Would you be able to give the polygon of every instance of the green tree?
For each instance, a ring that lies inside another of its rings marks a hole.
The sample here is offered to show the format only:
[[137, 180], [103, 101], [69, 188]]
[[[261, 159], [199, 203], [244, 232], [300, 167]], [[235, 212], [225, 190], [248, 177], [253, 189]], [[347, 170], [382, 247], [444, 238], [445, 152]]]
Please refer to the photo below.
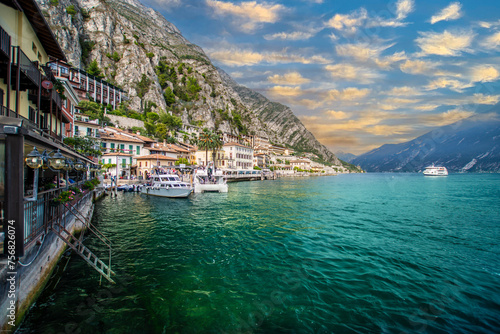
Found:
[[71, 15], [73, 18], [77, 13], [77, 12], [74, 6], [75, 5], [69, 5], [66, 9], [67, 14]]
[[166, 125], [169, 130], [175, 130], [181, 127], [182, 127], [182, 122], [181, 118], [170, 114], [165, 112], [162, 112], [159, 116], [159, 121], [164, 124]]
[[170, 87], [167, 87], [164, 92], [164, 98], [167, 105], [168, 106], [170, 106], [175, 103], [175, 95], [171, 89]]
[[208, 150], [212, 150], [213, 160], [211, 161], [215, 161], [215, 151], [221, 148], [222, 146], [222, 142], [220, 139], [220, 135], [211, 131], [206, 128], [204, 128], [202, 133], [199, 135], [198, 140], [198, 146], [206, 151], [206, 162], [208, 166]]
[[88, 74], [92, 75], [98, 78], [99, 79], [101, 79], [105, 76], [102, 75], [102, 70], [100, 69], [96, 59], [94, 59], [89, 65], [86, 70]]
[[100, 142], [94, 138], [88, 137], [67, 137], [62, 140], [67, 145], [73, 147], [76, 151], [86, 156], [92, 156], [96, 157], [102, 155], [101, 151], [95, 148], [100, 146]]
[[156, 125], [156, 131], [155, 135], [161, 140], [166, 139], [168, 134], [168, 130], [166, 125], [162, 123]]
[[143, 99], [145, 95], [146, 95], [150, 88], [151, 80], [145, 75], [147, 74], [142, 74], [142, 77], [140, 81], [136, 82], [136, 89], [137, 95], [141, 100], [141, 106], [140, 104], [141, 109], [140, 111], [142, 114], [143, 110]]
[[223, 147], [223, 143], [221, 137], [219, 133], [212, 133], [212, 153], [214, 165], [214, 170], [215, 172], [216, 160], [216, 155], [217, 151], [221, 149]]

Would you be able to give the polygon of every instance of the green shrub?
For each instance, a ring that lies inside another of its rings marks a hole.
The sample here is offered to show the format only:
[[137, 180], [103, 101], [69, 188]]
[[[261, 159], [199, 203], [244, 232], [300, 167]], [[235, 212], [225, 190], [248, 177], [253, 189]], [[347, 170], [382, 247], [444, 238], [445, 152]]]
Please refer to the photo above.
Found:
[[150, 52], [146, 53], [146, 56], [151, 59], [152, 58], [154, 57], [154, 53], [153, 52]]
[[66, 12], [73, 17], [77, 14], [77, 12], [74, 6], [75, 5], [68, 5], [70, 6], [66, 7]]

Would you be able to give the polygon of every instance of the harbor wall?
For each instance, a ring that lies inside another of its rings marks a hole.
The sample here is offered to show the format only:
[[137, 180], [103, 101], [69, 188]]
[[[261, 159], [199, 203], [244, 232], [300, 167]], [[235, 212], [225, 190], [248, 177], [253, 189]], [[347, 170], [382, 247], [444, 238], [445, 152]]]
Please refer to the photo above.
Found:
[[[51, 231], [45, 235], [44, 239], [37, 242], [30, 249], [26, 251], [26, 255], [20, 261], [27, 266], [18, 265], [13, 269], [9, 267], [6, 261], [0, 263], [0, 332], [11, 333], [15, 331], [29, 309], [38, 297], [47, 283], [57, 265], [67, 246], [54, 232]], [[74, 235], [82, 230], [83, 224], [72, 215], [69, 214], [62, 219], [66, 219], [66, 225], [68, 230]], [[85, 217], [91, 218], [93, 213], [92, 196], [89, 196], [82, 204], [80, 211]], [[97, 190], [94, 194], [94, 198], [98, 198], [103, 195], [103, 190]]]

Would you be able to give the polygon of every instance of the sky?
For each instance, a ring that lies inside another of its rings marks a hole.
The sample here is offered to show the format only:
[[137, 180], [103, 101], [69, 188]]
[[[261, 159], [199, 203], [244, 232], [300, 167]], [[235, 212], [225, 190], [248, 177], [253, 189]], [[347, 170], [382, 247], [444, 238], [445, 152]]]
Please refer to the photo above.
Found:
[[287, 105], [321, 143], [334, 152], [342, 151], [358, 155], [385, 144], [405, 142], [441, 126], [453, 123], [474, 115], [490, 116], [500, 98], [500, 0], [453, 1], [405, 0], [390, 1], [368, 0], [278, 0], [274, 1], [198, 0], [139, 0], [161, 13], [178, 28], [186, 39], [202, 48], [216, 66], [220, 67], [239, 83], [262, 94], [271, 100]]

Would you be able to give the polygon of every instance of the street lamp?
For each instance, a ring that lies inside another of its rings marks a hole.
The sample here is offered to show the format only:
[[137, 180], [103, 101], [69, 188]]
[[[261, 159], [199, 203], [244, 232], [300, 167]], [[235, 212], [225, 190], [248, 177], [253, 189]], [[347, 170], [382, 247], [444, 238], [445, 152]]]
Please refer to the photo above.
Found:
[[52, 168], [58, 170], [62, 169], [64, 167], [66, 158], [61, 154], [59, 148], [55, 154], [51, 157], [49, 153], [48, 160], [48, 165]]
[[33, 196], [32, 198], [28, 198], [25, 200], [30, 201], [37, 201], [38, 189], [39, 168], [43, 166], [43, 157], [38, 151], [35, 146], [32, 151], [28, 154], [26, 159], [25, 160], [27, 166], [33, 169], [34, 169], [34, 179], [33, 192]]
[[69, 159], [65, 159], [64, 165], [62, 169], [65, 170], [66, 174], [66, 190], [68, 190], [69, 182], [69, 172], [72, 168], [73, 170], [73, 162], [72, 160], [68, 158]]

